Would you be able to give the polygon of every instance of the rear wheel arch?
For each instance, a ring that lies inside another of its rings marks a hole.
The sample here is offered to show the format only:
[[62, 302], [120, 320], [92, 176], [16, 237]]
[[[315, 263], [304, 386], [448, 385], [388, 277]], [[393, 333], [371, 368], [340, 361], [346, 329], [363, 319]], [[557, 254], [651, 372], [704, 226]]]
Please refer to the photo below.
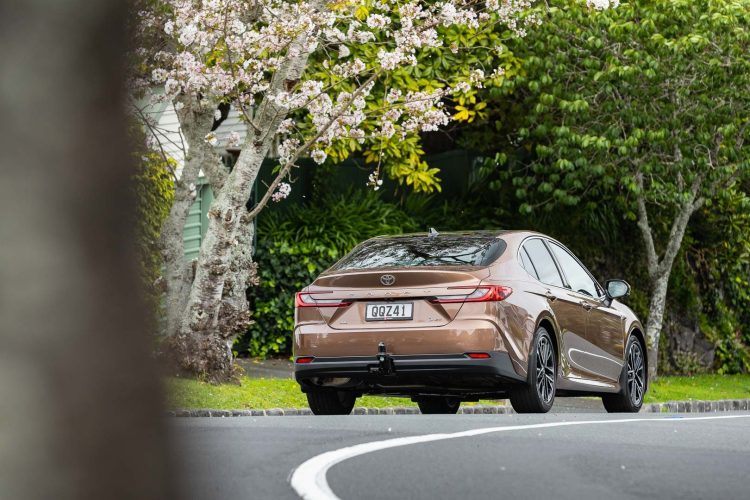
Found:
[[644, 354], [643, 358], [645, 365], [645, 379], [646, 390], [648, 389], [650, 382], [648, 376], [649, 361], [647, 353], [648, 353], [645, 337], [642, 331], [637, 327], [632, 328], [625, 342], [624, 347], [627, 347], [628, 343], [630, 337], [634, 337], [638, 340], [640, 344]]
[[534, 334], [540, 327], [544, 327], [548, 332], [550, 334], [555, 352], [556, 361], [559, 368], [560, 364], [560, 352], [559, 345], [558, 332], [554, 325], [553, 319], [547, 316], [544, 316], [537, 321], [537, 326], [535, 327]]

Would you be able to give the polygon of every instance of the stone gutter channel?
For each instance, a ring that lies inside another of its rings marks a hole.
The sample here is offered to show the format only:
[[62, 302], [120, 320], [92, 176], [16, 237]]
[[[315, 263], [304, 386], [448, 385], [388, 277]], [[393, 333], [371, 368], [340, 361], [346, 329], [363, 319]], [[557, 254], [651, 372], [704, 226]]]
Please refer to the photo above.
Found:
[[[750, 399], [735, 399], [733, 400], [718, 400], [710, 401], [694, 400], [644, 404], [640, 413], [710, 413], [724, 411], [737, 411], [750, 410]], [[173, 417], [247, 417], [270, 416], [299, 416], [314, 415], [309, 408], [273, 408], [271, 409], [223, 410], [209, 409], [180, 409], [167, 411], [165, 415]], [[409, 415], [420, 414], [418, 407], [397, 407], [375, 408], [355, 407], [351, 415]], [[458, 414], [511, 414], [515, 413], [510, 405], [475, 405], [460, 407]]]

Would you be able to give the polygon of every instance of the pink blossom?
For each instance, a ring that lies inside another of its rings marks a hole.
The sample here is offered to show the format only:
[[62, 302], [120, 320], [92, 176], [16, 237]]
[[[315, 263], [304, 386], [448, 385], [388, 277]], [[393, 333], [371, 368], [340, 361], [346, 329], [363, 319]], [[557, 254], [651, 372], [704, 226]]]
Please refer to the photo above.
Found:
[[288, 197], [291, 192], [291, 185], [285, 182], [283, 182], [278, 185], [277, 190], [270, 196], [274, 202], [278, 202]]
[[[457, 68], [454, 76], [431, 92], [409, 90], [402, 81], [390, 78], [391, 72], [416, 64], [419, 58], [439, 50], [458, 52], [464, 48], [459, 42], [448, 42], [445, 28], [456, 27], [464, 30], [495, 29], [498, 24], [520, 36], [528, 25], [538, 23], [539, 19], [525, 14], [531, 0], [480, 0], [482, 4], [460, 0], [373, 0], [367, 3], [368, 17], [359, 20], [353, 15], [358, 3], [332, 5], [314, 0], [255, 0], [159, 0], [147, 3], [151, 9], [138, 13], [139, 27], [146, 41], [153, 39], [145, 34], [157, 33], [167, 42], [154, 49], [145, 45], [133, 51], [134, 61], [150, 69], [130, 82], [134, 94], [145, 93], [153, 84], [162, 85], [164, 92], [155, 93], [157, 99], [172, 101], [177, 111], [188, 94], [203, 106], [213, 106], [222, 101], [244, 109], [243, 119], [252, 121], [256, 110], [272, 104], [279, 115], [272, 123], [249, 123], [265, 137], [278, 136], [278, 160], [283, 166], [301, 156], [309, 156], [319, 164], [327, 161], [326, 149], [344, 139], [365, 146], [386, 137], [405, 137], [445, 126], [451, 119], [443, 104], [444, 99], [482, 86], [503, 76], [501, 68]], [[314, 71], [305, 70], [288, 85], [278, 85], [277, 73], [300, 54], [313, 54], [307, 61], [323, 61]], [[617, 5], [617, 0], [585, 0], [594, 8]], [[284, 182], [272, 196], [284, 199], [291, 187]], [[240, 137], [229, 134], [227, 147], [240, 146]], [[212, 132], [203, 139], [213, 146], [219, 142]], [[377, 51], [363, 50], [364, 45], [377, 43]], [[486, 52], [496, 52], [495, 47], [485, 47]], [[373, 96], [373, 89], [386, 93]]]
[[322, 164], [326, 161], [327, 155], [325, 151], [318, 149], [319, 150], [314, 150], [311, 154], [311, 158], [318, 164]]

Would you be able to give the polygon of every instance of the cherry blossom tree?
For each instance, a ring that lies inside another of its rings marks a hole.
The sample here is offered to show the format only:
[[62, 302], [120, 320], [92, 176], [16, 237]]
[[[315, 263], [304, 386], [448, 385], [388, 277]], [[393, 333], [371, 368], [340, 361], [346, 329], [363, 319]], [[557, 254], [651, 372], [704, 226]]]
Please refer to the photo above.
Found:
[[[538, 19], [528, 14], [529, 0], [450, 0], [446, 1], [334, 0], [146, 0], [137, 16], [140, 46], [134, 53], [133, 95], [141, 97], [160, 89], [151, 99], [165, 99], [176, 111], [186, 144], [184, 164], [176, 181], [175, 200], [162, 232], [165, 274], [168, 343], [183, 369], [218, 380], [232, 375], [232, 341], [251, 321], [245, 291], [255, 278], [252, 256], [252, 221], [269, 202], [281, 200], [291, 192], [288, 177], [300, 158], [309, 157], [319, 164], [331, 157], [340, 159], [356, 151], [376, 152], [370, 184], [377, 189], [384, 174], [399, 178], [417, 189], [428, 186], [436, 173], [418, 161], [408, 168], [391, 169], [382, 161], [385, 142], [407, 144], [422, 132], [438, 130], [452, 119], [445, 103], [503, 79], [503, 66], [493, 66], [494, 56], [503, 51], [503, 38], [522, 36], [527, 25]], [[215, 195], [198, 261], [192, 265], [183, 262], [182, 232], [200, 171], [206, 175]], [[219, 108], [229, 104], [240, 110], [247, 127], [246, 137], [232, 137], [241, 153], [231, 171], [224, 166], [213, 148], [216, 138], [212, 131]], [[275, 142], [279, 143], [277, 175], [254, 206], [246, 207], [261, 166]], [[426, 80], [418, 74], [420, 61], [443, 68]], [[146, 129], [153, 127], [143, 110], [134, 106], [134, 113], [143, 119]], [[158, 140], [151, 143], [159, 151]]]

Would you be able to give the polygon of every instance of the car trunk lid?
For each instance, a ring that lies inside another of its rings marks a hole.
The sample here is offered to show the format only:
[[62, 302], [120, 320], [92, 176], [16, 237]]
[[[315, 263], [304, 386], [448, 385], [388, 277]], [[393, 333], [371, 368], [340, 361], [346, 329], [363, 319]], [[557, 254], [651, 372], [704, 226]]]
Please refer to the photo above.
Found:
[[[331, 328], [344, 330], [401, 329], [443, 326], [455, 318], [463, 304], [459, 302], [449, 303], [434, 303], [429, 299], [440, 296], [457, 294], [455, 287], [468, 287], [457, 293], [470, 293], [472, 287], [479, 285], [490, 274], [488, 269], [471, 266], [463, 269], [428, 268], [391, 270], [385, 269], [327, 274], [320, 277], [305, 291], [313, 297], [338, 305], [327, 307], [318, 307], [320, 314]], [[412, 319], [367, 319], [367, 304], [412, 304]]]

